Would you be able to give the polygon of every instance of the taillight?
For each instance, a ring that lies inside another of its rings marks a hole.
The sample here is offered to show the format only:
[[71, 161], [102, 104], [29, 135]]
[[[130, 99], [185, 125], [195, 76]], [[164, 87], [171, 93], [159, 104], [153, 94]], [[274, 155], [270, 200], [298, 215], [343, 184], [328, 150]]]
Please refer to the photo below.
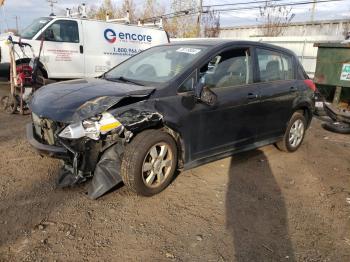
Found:
[[304, 82], [309, 88], [315, 92], [316, 90], [316, 86], [314, 82], [310, 79], [305, 79]]

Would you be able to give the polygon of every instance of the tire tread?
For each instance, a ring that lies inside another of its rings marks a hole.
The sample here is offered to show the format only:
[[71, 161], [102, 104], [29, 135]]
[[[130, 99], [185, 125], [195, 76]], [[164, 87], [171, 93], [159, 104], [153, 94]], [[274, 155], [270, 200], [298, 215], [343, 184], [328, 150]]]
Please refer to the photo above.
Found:
[[174, 158], [176, 164], [177, 160], [176, 144], [172, 137], [166, 133], [160, 130], [150, 129], [142, 132], [135, 136], [133, 140], [126, 146], [123, 157], [122, 161], [121, 170], [121, 176], [124, 183], [130, 190], [136, 193], [140, 193], [143, 195], [153, 195], [147, 193], [141, 192], [140, 188], [138, 188], [137, 182], [134, 177], [137, 175], [138, 171], [137, 172], [138, 165], [141, 157], [139, 152], [140, 148], [149, 147], [150, 141], [159, 140], [159, 138], [171, 139], [175, 147]]

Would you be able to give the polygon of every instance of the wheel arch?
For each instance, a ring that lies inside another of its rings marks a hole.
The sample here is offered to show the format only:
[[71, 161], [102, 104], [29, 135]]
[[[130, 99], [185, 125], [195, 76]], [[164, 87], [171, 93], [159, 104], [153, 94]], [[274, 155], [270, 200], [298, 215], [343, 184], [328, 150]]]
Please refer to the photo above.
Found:
[[306, 102], [304, 102], [299, 104], [294, 107], [293, 113], [297, 111], [301, 111], [304, 116], [306, 120], [307, 125], [307, 129], [310, 126], [313, 114], [313, 112], [312, 107]]
[[184, 168], [185, 160], [185, 146], [184, 141], [182, 138], [181, 134], [174, 129], [167, 125], [162, 122], [161, 122], [156, 126], [152, 126], [154, 127], [144, 129], [134, 134], [136, 135], [144, 131], [152, 129], [159, 130], [160, 130], [170, 135], [174, 140], [176, 144], [177, 150], [177, 167], [178, 169], [182, 169]]
[[162, 130], [172, 136], [177, 146], [178, 154], [177, 153], [178, 157], [178, 169], [182, 169], [184, 167], [185, 159], [185, 145], [183, 140], [182, 137], [179, 132], [176, 131], [168, 126], [163, 124], [161, 128]]

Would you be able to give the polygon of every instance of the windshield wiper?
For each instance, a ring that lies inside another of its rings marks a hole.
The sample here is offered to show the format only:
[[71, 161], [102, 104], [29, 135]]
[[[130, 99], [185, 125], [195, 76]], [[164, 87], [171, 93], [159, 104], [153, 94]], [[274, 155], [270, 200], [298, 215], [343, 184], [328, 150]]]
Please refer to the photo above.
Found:
[[115, 78], [106, 78], [106, 80], [117, 81], [121, 81], [125, 83], [130, 83], [141, 86], [143, 86], [145, 85], [141, 83], [134, 80], [129, 79], [122, 76]]

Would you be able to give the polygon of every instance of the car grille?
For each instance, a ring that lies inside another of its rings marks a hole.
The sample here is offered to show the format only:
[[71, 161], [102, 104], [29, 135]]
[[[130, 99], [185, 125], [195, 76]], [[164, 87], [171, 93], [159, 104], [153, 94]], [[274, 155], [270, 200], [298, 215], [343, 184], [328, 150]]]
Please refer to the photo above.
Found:
[[42, 118], [33, 113], [32, 114], [32, 118], [34, 126], [34, 131], [37, 138], [43, 143], [50, 145], [54, 145], [56, 144], [55, 137], [55, 133], [57, 130], [58, 124], [53, 121], [48, 119]]

